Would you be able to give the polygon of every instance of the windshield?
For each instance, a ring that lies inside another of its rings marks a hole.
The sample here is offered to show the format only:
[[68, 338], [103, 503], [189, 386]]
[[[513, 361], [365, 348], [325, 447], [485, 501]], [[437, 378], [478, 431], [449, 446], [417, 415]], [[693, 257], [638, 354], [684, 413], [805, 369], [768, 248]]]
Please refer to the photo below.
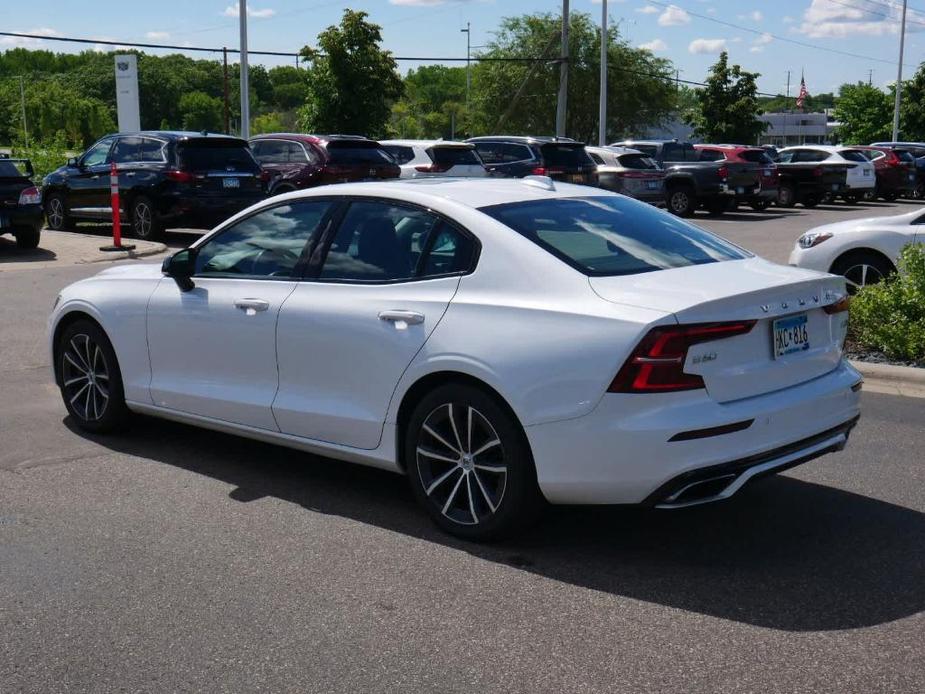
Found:
[[204, 139], [198, 140], [189, 140], [180, 144], [178, 150], [182, 168], [197, 171], [256, 171], [260, 168], [246, 143], [228, 138], [217, 138], [210, 140]]
[[558, 198], [519, 202], [483, 207], [481, 211], [506, 225], [589, 277], [627, 275], [750, 257], [748, 253], [708, 232], [643, 203], [618, 196]]
[[435, 164], [440, 165], [452, 166], [459, 165], [482, 166], [474, 147], [469, 148], [454, 146], [434, 146], [428, 150], [428, 153]]

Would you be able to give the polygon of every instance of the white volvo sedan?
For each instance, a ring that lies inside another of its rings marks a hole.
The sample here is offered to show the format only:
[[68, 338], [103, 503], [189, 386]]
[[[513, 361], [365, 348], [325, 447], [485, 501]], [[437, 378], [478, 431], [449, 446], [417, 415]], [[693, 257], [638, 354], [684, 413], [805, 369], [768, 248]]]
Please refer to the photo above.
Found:
[[842, 448], [859, 415], [860, 376], [842, 357], [847, 318], [844, 278], [768, 262], [676, 217], [615, 193], [535, 177], [515, 180], [424, 180], [336, 185], [274, 197], [244, 211], [160, 265], [133, 264], [114, 267], [63, 289], [50, 318], [49, 339], [57, 385], [75, 423], [93, 432], [112, 431], [132, 413], [159, 416], [406, 474], [416, 496], [441, 527], [464, 538], [483, 539], [512, 531], [530, 519], [545, 501], [563, 504], [640, 504], [675, 509], [729, 497], [748, 481]]

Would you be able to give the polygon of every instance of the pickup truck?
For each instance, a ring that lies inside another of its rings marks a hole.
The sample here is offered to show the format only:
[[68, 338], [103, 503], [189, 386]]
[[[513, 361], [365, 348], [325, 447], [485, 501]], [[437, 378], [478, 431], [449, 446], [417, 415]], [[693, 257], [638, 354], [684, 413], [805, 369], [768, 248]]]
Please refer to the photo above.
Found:
[[31, 178], [34, 172], [31, 162], [26, 159], [13, 159], [0, 154], [0, 234], [10, 233], [15, 237], [18, 248], [31, 249], [38, 247], [43, 221], [43, 214], [40, 191], [33, 185]]
[[700, 153], [689, 143], [672, 140], [627, 140], [613, 145], [639, 150], [658, 163], [665, 171], [666, 203], [669, 211], [683, 217], [691, 216], [699, 207], [703, 207], [711, 214], [721, 214], [734, 206], [738, 197], [743, 201], [760, 188], [760, 166], [752, 163], [719, 161], [702, 161]]
[[828, 196], [835, 197], [844, 193], [847, 189], [847, 169], [854, 165], [849, 162], [793, 162], [782, 159], [776, 163], [779, 176], [779, 183], [777, 204], [781, 207], [790, 208], [799, 203], [808, 208], [815, 207]]

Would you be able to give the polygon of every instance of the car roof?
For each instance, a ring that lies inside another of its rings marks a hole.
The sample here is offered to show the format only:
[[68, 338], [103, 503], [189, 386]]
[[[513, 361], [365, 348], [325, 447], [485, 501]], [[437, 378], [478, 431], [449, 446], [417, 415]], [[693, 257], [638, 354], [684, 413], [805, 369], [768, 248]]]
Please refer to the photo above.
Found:
[[721, 144], [715, 144], [699, 143], [692, 146], [696, 149], [702, 149], [707, 148], [718, 149], [726, 151], [732, 151], [737, 152], [741, 151], [756, 150], [763, 151], [763, 148], [756, 145]]
[[157, 137], [170, 140], [197, 139], [222, 139], [246, 142], [243, 138], [226, 134], [200, 131], [181, 131], [159, 130], [149, 130], [145, 131], [133, 131], [112, 133], [107, 136], [111, 137], [140, 136]]
[[547, 144], [551, 143], [564, 144], [571, 144], [584, 146], [584, 143], [578, 141], [567, 137], [560, 138], [553, 136], [523, 136], [499, 135], [497, 136], [480, 136], [467, 139], [466, 142], [472, 143], [495, 142], [501, 142], [519, 144]]
[[447, 140], [417, 139], [391, 139], [389, 140], [380, 140], [379, 143], [383, 145], [410, 146], [418, 146], [426, 148], [433, 147], [452, 147], [469, 149], [474, 148], [474, 144], [470, 142]]
[[373, 142], [378, 144], [378, 141], [359, 135], [335, 134], [315, 134], [282, 132], [276, 133], [265, 133], [251, 137], [249, 141], [271, 139], [295, 140], [302, 142], [307, 142], [323, 146], [328, 142], [341, 141]]
[[[437, 199], [463, 205], [474, 209], [506, 203], [546, 199], [576, 197], [611, 197], [617, 194], [602, 189], [556, 182], [541, 176], [530, 176], [523, 178], [442, 178], [396, 179], [390, 181], [337, 184], [311, 188], [285, 195], [295, 198], [337, 195], [393, 198], [421, 203]], [[273, 200], [284, 199], [280, 196]]]
[[607, 146], [586, 146], [586, 149], [590, 152], [609, 152], [617, 155], [632, 154], [645, 154], [638, 150], [620, 146], [613, 146], [609, 145]]

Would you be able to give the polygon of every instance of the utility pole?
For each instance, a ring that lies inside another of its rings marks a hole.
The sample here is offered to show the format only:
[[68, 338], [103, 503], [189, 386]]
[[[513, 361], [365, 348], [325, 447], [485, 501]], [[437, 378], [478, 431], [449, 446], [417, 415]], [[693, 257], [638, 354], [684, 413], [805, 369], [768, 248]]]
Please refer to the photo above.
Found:
[[872, 75], [873, 69], [869, 69], [868, 72], [868, 85], [871, 86], [872, 84]]
[[24, 78], [21, 74], [19, 77], [21, 98], [22, 119], [24, 138], [24, 143], [25, 147], [28, 147], [28, 135], [24, 89]]
[[229, 93], [228, 55], [227, 47], [223, 47], [223, 85], [224, 107], [224, 130], [225, 134], [230, 134], [230, 116]]
[[787, 146], [787, 129], [788, 113], [790, 109], [789, 101], [790, 95], [790, 89], [791, 71], [787, 70], [787, 84], [786, 88], [787, 104], [787, 108], [784, 109], [783, 118], [784, 116], [782, 139], [784, 148]]
[[907, 0], [903, 0], [899, 52], [899, 57], [896, 86], [895, 91], [894, 112], [892, 134], [892, 142], [898, 141], [899, 133], [899, 125], [901, 98], [903, 61], [905, 28], [906, 26]]
[[568, 40], [569, 30], [569, 0], [563, 0], [562, 19], [562, 44], [560, 60], [560, 77], [556, 117], [556, 137], [566, 137], [566, 126], [569, 60], [569, 44]]
[[599, 144], [602, 148], [607, 145], [607, 109], [608, 87], [608, 58], [609, 40], [608, 29], [607, 0], [602, 0], [601, 41], [600, 74], [600, 93], [599, 116]]
[[471, 76], [471, 66], [470, 62], [471, 44], [471, 23], [467, 22], [466, 28], [459, 31], [462, 33], [466, 33], [467, 37], [466, 70], [466, 108], [467, 122], [469, 117], [470, 111]]
[[249, 137], [250, 118], [249, 109], [249, 85], [248, 62], [247, 31], [247, 5], [246, 0], [239, 0], [240, 49], [240, 90], [241, 116], [239, 136], [245, 139]]

